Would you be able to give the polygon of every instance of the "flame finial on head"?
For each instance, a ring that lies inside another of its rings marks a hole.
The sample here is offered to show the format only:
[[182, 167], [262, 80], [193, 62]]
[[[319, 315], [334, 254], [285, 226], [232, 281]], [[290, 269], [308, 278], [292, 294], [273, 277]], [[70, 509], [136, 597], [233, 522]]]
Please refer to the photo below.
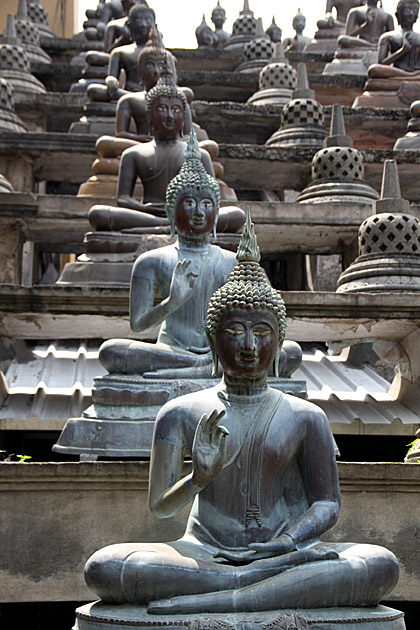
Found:
[[237, 253], [237, 259], [239, 263], [248, 262], [258, 263], [260, 260], [260, 252], [255, 233], [254, 225], [251, 220], [251, 215], [248, 207], [246, 215], [246, 220]]

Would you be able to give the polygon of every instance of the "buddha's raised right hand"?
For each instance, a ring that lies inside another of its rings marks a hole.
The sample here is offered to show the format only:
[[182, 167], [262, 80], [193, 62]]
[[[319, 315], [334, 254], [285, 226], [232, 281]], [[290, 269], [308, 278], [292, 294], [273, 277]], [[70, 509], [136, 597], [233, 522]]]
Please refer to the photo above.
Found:
[[228, 430], [223, 426], [219, 426], [219, 422], [226, 412], [225, 410], [218, 412], [215, 408], [210, 415], [203, 414], [196, 428], [192, 449], [193, 470], [192, 475], [192, 483], [196, 486], [202, 488], [206, 486], [221, 470], [226, 459], [226, 438], [229, 434]]
[[188, 269], [192, 261], [185, 259], [177, 262], [172, 276], [169, 294], [169, 301], [177, 307], [186, 302], [192, 295], [198, 275]]

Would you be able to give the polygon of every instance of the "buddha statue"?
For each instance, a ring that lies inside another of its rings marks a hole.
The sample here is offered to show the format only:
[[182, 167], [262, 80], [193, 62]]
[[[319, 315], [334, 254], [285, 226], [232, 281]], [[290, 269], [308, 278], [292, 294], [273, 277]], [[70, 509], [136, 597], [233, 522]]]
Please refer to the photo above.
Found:
[[306, 18], [301, 12], [299, 7], [298, 12], [294, 17], [292, 23], [293, 28], [295, 31], [295, 35], [292, 39], [291, 37], [284, 39], [283, 46], [286, 52], [303, 52], [304, 48], [310, 43], [311, 39], [303, 35], [303, 31], [306, 26]]
[[399, 0], [395, 13], [400, 29], [387, 31], [379, 38], [378, 49], [378, 63], [370, 66], [368, 72], [368, 79], [363, 94], [355, 100], [353, 107], [401, 107], [408, 108], [414, 100], [418, 97], [420, 80], [420, 34], [413, 31], [413, 26], [418, 19], [419, 11], [419, 2], [415, 0]]
[[411, 104], [410, 109], [411, 117], [407, 125], [407, 132], [404, 136], [397, 139], [393, 148], [395, 150], [411, 150], [420, 151], [420, 100], [416, 100]]
[[274, 14], [272, 17], [272, 21], [270, 25], [265, 32], [273, 43], [274, 44], [280, 43], [282, 38], [282, 31], [280, 27], [276, 24]]
[[[363, 4], [363, 0], [327, 0], [326, 7], [326, 16], [322, 19], [318, 20], [317, 25], [318, 30], [316, 32], [313, 40], [305, 47], [305, 52], [328, 52], [335, 53], [337, 46], [337, 40], [338, 36], [344, 33], [348, 13], [353, 8]], [[332, 12], [335, 7], [336, 13], [336, 17], [333, 16]]]
[[[224, 377], [215, 387], [176, 398], [165, 404], [158, 413], [153, 441], [149, 487], [149, 503], [152, 513], [159, 518], [169, 518], [193, 500], [185, 536], [169, 543], [127, 543], [111, 545], [96, 552], [86, 563], [85, 576], [88, 586], [102, 601], [77, 610], [77, 629], [83, 630], [106, 616], [116, 624], [127, 618], [124, 627], [178, 625], [196, 628], [308, 628], [307, 620], [316, 616], [316, 626], [328, 627], [321, 621], [329, 616], [328, 629], [337, 630], [343, 619], [365, 630], [378, 602], [392, 591], [398, 579], [398, 561], [390, 551], [378, 545], [320, 542], [320, 537], [336, 523], [341, 505], [334, 440], [325, 414], [317, 406], [267, 386], [267, 372], [277, 361], [285, 334], [286, 312], [280, 292], [272, 288], [259, 262], [259, 252], [252, 226], [248, 221], [237, 254], [238, 262], [224, 285], [213, 294], [209, 305], [206, 330], [215, 368], [220, 361]], [[184, 453], [191, 455], [193, 472], [182, 477]], [[404, 628], [403, 621], [392, 626], [396, 630]]]
[[[172, 234], [177, 234], [177, 240], [174, 244], [142, 254], [135, 262], [132, 273], [130, 292], [130, 321], [133, 332], [145, 332], [161, 324], [157, 343], [153, 344], [130, 340], [109, 340], [102, 345], [99, 356], [102, 365], [111, 373], [143, 374], [150, 371], [159, 377], [158, 369], [174, 369], [199, 365], [203, 362], [210, 364], [210, 352], [203, 323], [207, 310], [207, 304], [214, 289], [224, 283], [235, 263], [235, 254], [210, 244], [210, 235], [214, 234], [219, 212], [220, 192], [217, 182], [202, 162], [203, 155], [192, 132], [185, 156], [185, 161], [178, 173], [167, 186], [165, 208]], [[156, 285], [163, 300], [158, 306], [153, 306]]]
[[[113, 50], [109, 58], [108, 69], [108, 73], [105, 79], [105, 85], [92, 83], [87, 89], [89, 99], [93, 101], [104, 101], [117, 100], [124, 94], [128, 92], [135, 92], [141, 90], [138, 75], [138, 59], [142, 49], [144, 48], [149, 38], [149, 32], [151, 27], [156, 27], [155, 20], [155, 12], [145, 3], [136, 2], [130, 9], [128, 16], [127, 24], [131, 34], [132, 43], [130, 44], [118, 47]], [[124, 89], [119, 88], [119, 78], [122, 70], [124, 70], [126, 76]]]
[[225, 44], [231, 35], [223, 29], [224, 24], [226, 20], [226, 13], [224, 9], [220, 4], [219, 0], [218, 0], [216, 7], [212, 10], [211, 17], [211, 21], [213, 22], [215, 29], [215, 33], [217, 40], [215, 47], [222, 48]]
[[[89, 212], [89, 221], [96, 230], [151, 232], [169, 233], [169, 225], [165, 213], [165, 193], [167, 185], [179, 171], [183, 163], [186, 145], [180, 135], [185, 123], [185, 113], [187, 109], [187, 103], [185, 95], [174, 83], [171, 75], [163, 75], [159, 80], [157, 85], [146, 93], [146, 113], [155, 138], [149, 142], [137, 143], [124, 151], [121, 158], [118, 178], [117, 201], [119, 207], [94, 205]], [[224, 208], [220, 214], [218, 230], [235, 232], [242, 226], [244, 218], [243, 211], [238, 208]], [[214, 173], [210, 155], [205, 149], [199, 149], [203, 166], [212, 177]], [[142, 202], [132, 197], [138, 176], [142, 183], [144, 191]]]
[[393, 17], [377, 5], [379, 0], [367, 0], [365, 5], [356, 7], [350, 10], [347, 17], [345, 33], [338, 38], [338, 48], [333, 62], [327, 64], [323, 71], [324, 75], [346, 74], [367, 76], [369, 66], [378, 61], [378, 43], [380, 36], [388, 31], [392, 31], [394, 27]]
[[98, 6], [94, 16], [92, 11], [87, 10], [86, 13], [88, 20], [84, 25], [84, 34], [88, 40], [98, 40], [100, 41], [104, 39], [106, 25], [112, 21], [126, 18], [131, 8], [135, 2], [135, 0], [108, 0], [98, 4]]
[[203, 13], [202, 21], [195, 31], [198, 48], [204, 48], [215, 47], [218, 45], [218, 41], [214, 32], [211, 28], [207, 23], [205, 19], [205, 14]]

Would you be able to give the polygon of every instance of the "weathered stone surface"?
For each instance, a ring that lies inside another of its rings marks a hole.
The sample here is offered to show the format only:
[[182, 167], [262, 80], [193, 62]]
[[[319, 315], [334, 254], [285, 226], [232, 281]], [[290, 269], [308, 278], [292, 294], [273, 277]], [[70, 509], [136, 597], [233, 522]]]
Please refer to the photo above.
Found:
[[[89, 555], [99, 548], [122, 540], [131, 541], [173, 540], [183, 533], [188, 511], [188, 506], [174, 518], [159, 521], [152, 516], [147, 506], [148, 464], [137, 462], [92, 463], [0, 464], [0, 495], [4, 533], [0, 545], [0, 582], [3, 601], [80, 601], [92, 599], [92, 595], [84, 584], [83, 567]], [[360, 464], [338, 463], [343, 503], [340, 520], [331, 533], [330, 540], [352, 540], [386, 545], [399, 557], [401, 568], [401, 579], [391, 598], [396, 601], [419, 601], [420, 571], [415, 553], [417, 525], [420, 519], [419, 483], [420, 479], [420, 464]]]

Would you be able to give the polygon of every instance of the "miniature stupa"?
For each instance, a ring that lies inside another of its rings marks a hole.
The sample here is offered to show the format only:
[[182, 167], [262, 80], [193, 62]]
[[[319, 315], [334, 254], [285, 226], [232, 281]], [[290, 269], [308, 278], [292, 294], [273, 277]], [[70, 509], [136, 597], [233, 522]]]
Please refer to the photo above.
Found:
[[282, 112], [280, 128], [266, 141], [266, 146], [289, 147], [303, 147], [319, 149], [323, 146], [323, 142], [328, 133], [324, 126], [324, 118], [323, 107], [315, 98], [315, 91], [309, 88], [307, 74], [306, 65], [301, 62], [298, 66], [298, 71], [297, 86], [292, 95], [292, 99], [284, 107]]
[[231, 37], [227, 41], [224, 47], [225, 50], [240, 52], [242, 51], [245, 44], [252, 40], [255, 36], [257, 21], [254, 17], [254, 13], [249, 9], [249, 0], [244, 0], [243, 8], [239, 16], [233, 25]]
[[45, 93], [46, 89], [40, 81], [31, 74], [29, 58], [25, 50], [22, 46], [16, 35], [14, 16], [10, 13], [7, 17], [5, 33], [0, 44], [0, 76], [8, 81], [12, 86], [14, 90], [14, 95], [20, 94], [37, 93]]
[[49, 65], [52, 61], [48, 54], [40, 47], [40, 33], [37, 25], [30, 20], [28, 16], [27, 4], [27, 0], [19, 0], [18, 10], [15, 19], [16, 34], [22, 45], [27, 53], [30, 62], [47, 63]]
[[263, 105], [278, 105], [283, 106], [291, 99], [293, 89], [296, 85], [297, 75], [296, 71], [289, 63], [284, 54], [283, 48], [281, 43], [276, 43], [274, 49], [273, 56], [267, 65], [264, 66], [259, 75], [259, 90], [248, 99], [247, 103], [258, 106]]
[[244, 73], [254, 73], [260, 70], [266, 66], [273, 54], [274, 46], [268, 35], [264, 31], [261, 17], [258, 19], [256, 28], [255, 37], [245, 45], [243, 52], [243, 61], [236, 69], [237, 72]]
[[420, 100], [416, 100], [411, 104], [410, 109], [411, 118], [410, 119], [407, 126], [407, 133], [396, 141], [393, 148], [395, 150], [420, 150]]
[[26, 132], [26, 127], [14, 110], [13, 87], [6, 79], [0, 77], [0, 131], [7, 132]]
[[335, 104], [333, 108], [331, 124], [331, 133], [323, 142], [324, 147], [314, 155], [312, 162], [312, 181], [298, 196], [296, 200], [301, 203], [344, 202], [363, 204], [370, 204], [379, 197], [378, 193], [364, 181], [364, 167], [362, 154], [354, 148], [352, 139], [346, 135], [343, 115], [341, 105]]
[[49, 27], [48, 22], [48, 13], [46, 9], [42, 6], [42, 0], [28, 0], [27, 5], [27, 13], [30, 20], [35, 23], [38, 28], [41, 37], [51, 38], [55, 38], [55, 34], [53, 32]]
[[420, 291], [420, 221], [410, 213], [410, 203], [401, 197], [397, 165], [396, 160], [386, 160], [384, 164], [381, 198], [374, 203], [374, 214], [365, 220], [359, 228], [359, 257], [340, 275], [337, 292], [384, 291]]

